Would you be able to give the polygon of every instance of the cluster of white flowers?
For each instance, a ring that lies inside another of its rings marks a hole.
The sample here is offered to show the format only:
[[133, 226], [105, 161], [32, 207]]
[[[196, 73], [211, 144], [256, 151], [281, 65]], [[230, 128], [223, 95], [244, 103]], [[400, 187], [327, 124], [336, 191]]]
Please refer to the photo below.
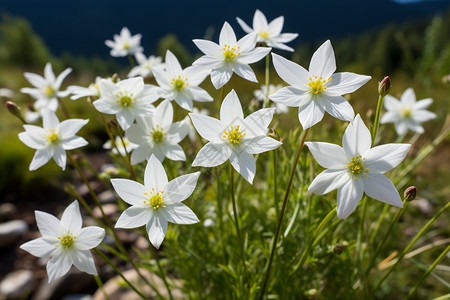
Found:
[[[229, 81], [233, 73], [252, 82], [258, 82], [255, 74], [249, 65], [267, 56], [273, 48], [294, 51], [285, 44], [296, 38], [297, 34], [281, 32], [284, 21], [282, 16], [268, 23], [261, 11], [256, 10], [252, 28], [239, 18], [238, 22], [247, 34], [238, 40], [231, 25], [225, 22], [220, 32], [218, 44], [207, 40], [193, 39], [194, 43], [204, 54], [190, 66], [183, 68], [174, 54], [167, 50], [164, 64], [161, 57], [146, 57], [140, 44], [141, 34], [132, 35], [126, 27], [111, 41], [105, 41], [111, 49], [111, 55], [117, 57], [134, 55], [139, 65], [130, 70], [127, 79], [97, 77], [89, 87], [71, 86], [65, 91], [60, 91], [62, 81], [71, 72], [69, 67], [56, 78], [49, 62], [44, 68], [45, 77], [25, 72], [25, 76], [34, 87], [20, 90], [36, 99], [34, 109], [43, 119], [43, 127], [24, 125], [25, 132], [19, 134], [20, 141], [37, 151], [28, 169], [36, 170], [53, 158], [64, 171], [66, 164], [66, 151], [87, 145], [87, 141], [75, 135], [89, 120], [69, 119], [60, 123], [55, 113], [58, 107], [58, 98], [70, 95], [72, 100], [89, 97], [93, 100], [93, 106], [101, 113], [115, 116], [125, 135], [120, 135], [103, 146], [118, 155], [129, 156], [132, 165], [147, 161], [143, 184], [127, 179], [112, 179], [111, 183], [118, 195], [131, 206], [124, 211], [114, 226], [120, 228], [133, 228], [145, 225], [152, 245], [159, 248], [165, 236], [168, 222], [179, 224], [192, 224], [199, 221], [193, 211], [181, 202], [188, 198], [195, 189], [200, 172], [184, 175], [169, 181], [162, 164], [164, 159], [186, 161], [186, 155], [179, 143], [189, 134], [191, 141], [196, 139], [196, 132], [207, 142], [197, 154], [191, 166], [214, 167], [228, 161], [252, 185], [257, 171], [254, 155], [279, 148], [282, 143], [268, 136], [268, 128], [275, 112], [288, 113], [288, 107], [298, 107], [298, 117], [303, 129], [308, 129], [322, 120], [325, 112], [338, 119], [350, 122], [343, 136], [342, 147], [324, 142], [306, 142], [307, 146], [318, 163], [326, 169], [316, 177], [309, 187], [309, 191], [321, 195], [337, 189], [337, 215], [344, 220], [354, 211], [364, 192], [372, 198], [401, 207], [403, 202], [393, 184], [384, 174], [399, 164], [409, 152], [410, 144], [390, 144], [373, 147], [370, 133], [359, 115], [355, 116], [353, 108], [342, 95], [353, 92], [369, 81], [372, 77], [350, 73], [337, 73], [334, 53], [330, 40], [323, 43], [312, 56], [308, 70], [277, 54], [271, 53], [276, 73], [289, 85], [270, 85], [266, 96], [266, 86], [255, 92], [255, 97], [262, 102], [267, 95], [277, 107], [263, 108], [245, 117], [237, 94], [233, 89], [221, 103], [219, 120], [194, 107], [194, 102], [211, 102], [214, 98], [199, 86], [209, 75], [214, 88], [220, 89]], [[60, 221], [46, 213], [36, 212], [37, 223], [43, 237], [24, 244], [22, 248], [39, 257], [51, 256], [47, 268], [50, 281], [65, 274], [73, 263], [81, 271], [97, 274], [89, 249], [97, 246], [104, 237], [104, 230], [96, 227], [81, 228], [81, 217], [77, 202], [73, 202], [65, 211]], [[399, 101], [390, 96], [385, 97], [387, 111], [380, 123], [394, 122], [398, 133], [403, 134], [409, 129], [422, 134], [421, 122], [433, 119], [436, 115], [425, 110], [431, 103], [431, 98], [416, 102], [413, 90], [408, 88]], [[181, 121], [175, 122], [172, 100], [185, 110], [192, 112]], [[157, 85], [146, 84], [144, 78], [153, 75]], [[269, 47], [256, 47], [257, 43], [262, 43]]]

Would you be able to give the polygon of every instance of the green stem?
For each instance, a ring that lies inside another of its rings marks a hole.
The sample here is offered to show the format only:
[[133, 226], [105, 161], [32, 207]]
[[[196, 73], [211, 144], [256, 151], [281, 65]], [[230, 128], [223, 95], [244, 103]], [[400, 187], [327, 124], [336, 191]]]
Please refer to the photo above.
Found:
[[276, 214], [276, 218], [278, 218], [279, 214], [278, 199], [277, 194], [278, 196], [278, 189], [277, 176], [278, 172], [277, 159], [277, 149], [276, 149], [274, 150], [273, 151], [273, 157], [272, 155], [273, 163], [273, 167], [274, 185], [274, 192], [273, 197]]
[[103, 285], [102, 281], [98, 275], [93, 275], [94, 278], [99, 288], [102, 292], [106, 300], [110, 300], [110, 298], [108, 294], [106, 292], [103, 287]]
[[373, 244], [378, 234], [378, 232], [384, 220], [386, 214], [391, 206], [390, 204], [384, 204], [383, 210], [382, 210], [375, 226], [375, 228], [370, 237], [370, 244]]
[[266, 88], [265, 95], [263, 104], [263, 108], [267, 108], [269, 104], [269, 81], [270, 67], [269, 69], [270, 63], [270, 53], [266, 55], [265, 64], [265, 90]]
[[65, 105], [62, 100], [58, 98], [58, 101], [61, 107], [61, 109], [66, 119], [70, 119], [70, 115]]
[[303, 266], [303, 265], [306, 260], [308, 253], [315, 241], [316, 236], [319, 234], [328, 223], [329, 221], [333, 219], [336, 213], [336, 207], [335, 207], [328, 213], [317, 227], [310, 238], [301, 255], [299, 261], [293, 269], [291, 273], [292, 274], [296, 272], [299, 268]]
[[[216, 173], [217, 191], [216, 197], [217, 203], [217, 216], [216, 214], [218, 224], [219, 224], [220, 235], [218, 239], [221, 243], [223, 246], [224, 241], [223, 242], [224, 234], [223, 214], [222, 193], [222, 185], [220, 179], [220, 174], [219, 168], [215, 168]], [[226, 247], [222, 246], [222, 247], [224, 258], [226, 261], [228, 257]]]
[[434, 269], [447, 254], [450, 250], [450, 246], [449, 244], [439, 256], [428, 269], [422, 276], [413, 288], [408, 294], [405, 299], [407, 299], [411, 298], [414, 293], [415, 293], [417, 289], [423, 282], [426, 278]]
[[136, 65], [136, 63], [133, 57], [131, 56], [133, 55], [127, 55], [127, 57], [131, 67], [135, 67]]
[[[152, 246], [150, 246], [151, 249], [154, 257], [161, 277], [169, 295], [169, 298], [172, 300], [174, 299], [169, 285], [164, 271], [160, 263], [160, 262], [156, 249]], [[148, 240], [150, 244], [152, 243]]]
[[[131, 156], [127, 149], [122, 135], [119, 135], [119, 137], [121, 141], [124, 148], [126, 159], [127, 157], [127, 165], [130, 170], [132, 177], [133, 180], [136, 180], [137, 177], [133, 167], [131, 163]], [[117, 149], [117, 146], [116, 147]]]
[[387, 231], [380, 243], [378, 243], [377, 249], [376, 249], [368, 266], [365, 273], [365, 277], [368, 275], [371, 269], [375, 262], [377, 256], [381, 250], [390, 234], [405, 210], [408, 202], [407, 203], [406, 198], [403, 202], [403, 208], [397, 210], [397, 211], [394, 217], [391, 221], [390, 223]]
[[437, 214], [431, 219], [427, 222], [408, 245], [401, 253], [398, 258], [396, 263], [389, 270], [376, 285], [375, 290], [377, 290], [386, 279], [392, 272], [396, 267], [402, 260], [405, 255], [409, 252], [412, 247], [423, 234], [425, 233], [438, 217], [450, 207], [450, 202], [448, 202], [445, 206], [441, 208]]
[[94, 249], [95, 252], [108, 264], [113, 268], [117, 275], [119, 275], [131, 289], [143, 299], [147, 299], [147, 297], [142, 294], [131, 282], [126, 279], [126, 278], [118, 268], [114, 264], [109, 258], [100, 251], [98, 249]]
[[374, 145], [378, 129], [380, 120], [384, 97], [381, 95], [379, 95], [377, 106], [377, 108], [374, 123], [372, 130], [372, 146]]
[[261, 290], [259, 298], [261, 300], [263, 298], [267, 284], [270, 274], [271, 268], [273, 261], [280, 232], [283, 218], [293, 181], [300, 156], [306, 137], [309, 131], [309, 128], [302, 132], [301, 142], [298, 149], [289, 179], [284, 198], [282, 206], [278, 220], [276, 231], [272, 241], [272, 245], [270, 254], [268, 262], [266, 266], [266, 270], [262, 284]]

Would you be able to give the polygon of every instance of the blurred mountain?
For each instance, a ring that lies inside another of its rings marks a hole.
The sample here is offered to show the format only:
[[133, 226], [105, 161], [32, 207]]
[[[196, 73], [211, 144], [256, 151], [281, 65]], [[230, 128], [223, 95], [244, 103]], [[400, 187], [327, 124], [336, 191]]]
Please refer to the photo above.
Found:
[[142, 42], [147, 55], [156, 51], [157, 41], [170, 34], [175, 34], [183, 45], [192, 52], [199, 52], [191, 40], [195, 38], [208, 38], [217, 39], [218, 32], [226, 20], [231, 24], [239, 37], [244, 34], [234, 18], [238, 16], [251, 25], [255, 8], [260, 9], [270, 21], [282, 14], [285, 18], [284, 32], [299, 32], [299, 38], [291, 44], [295, 47], [296, 43], [315, 42], [351, 36], [384, 27], [388, 24], [400, 24], [408, 20], [420, 20], [444, 12], [450, 8], [450, 0], [425, 1], [403, 4], [388, 0], [342, 1], [324, 0], [302, 0], [298, 1], [284, 0], [275, 1], [261, 0], [256, 7], [253, 1], [235, 1], [221, 2], [205, 0], [188, 1], [96, 0], [61, 1], [57, 0], [33, 1], [1, 0], [0, 5], [0, 16], [6, 14], [23, 17], [29, 21], [38, 35], [42, 38], [53, 54], [58, 56], [67, 52], [77, 55], [109, 57], [109, 50], [104, 44], [105, 40], [112, 39], [114, 34], [119, 33], [123, 26], [129, 27], [132, 33], [141, 33], [143, 37]]

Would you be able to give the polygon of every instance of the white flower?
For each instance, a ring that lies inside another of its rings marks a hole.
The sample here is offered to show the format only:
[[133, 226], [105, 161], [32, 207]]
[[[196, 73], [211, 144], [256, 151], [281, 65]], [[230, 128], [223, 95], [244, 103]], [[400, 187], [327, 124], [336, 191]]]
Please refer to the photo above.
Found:
[[395, 128], [398, 135], [402, 135], [406, 133], [408, 129], [420, 134], [424, 133], [424, 130], [420, 123], [436, 118], [436, 114], [425, 109], [431, 105], [433, 101], [431, 98], [423, 99], [416, 102], [416, 97], [413, 88], [408, 88], [402, 95], [399, 100], [392, 96], [387, 95], [384, 100], [384, 105], [387, 111], [381, 118], [380, 123], [395, 123]]
[[352, 92], [356, 90], [368, 81], [371, 77], [346, 72], [342, 73], [335, 73], [336, 67], [334, 53], [329, 39], [313, 54], [308, 71], [299, 65], [280, 56], [272, 53], [273, 61], [276, 70], [279, 76], [291, 86], [285, 87], [269, 97], [272, 101], [293, 107], [299, 107], [299, 120], [304, 129], [309, 128], [319, 122], [323, 117], [325, 111], [334, 117], [342, 120], [351, 121], [354, 117], [354, 112], [352, 106], [341, 95]]
[[136, 123], [131, 126], [125, 133], [130, 141], [139, 145], [131, 154], [131, 162], [133, 165], [149, 159], [153, 153], [162, 163], [165, 157], [173, 160], [186, 160], [185, 153], [178, 143], [188, 134], [188, 127], [185, 121], [173, 122], [173, 108], [169, 100], [163, 100], [156, 108], [153, 114], [137, 118]]
[[209, 141], [198, 153], [191, 166], [197, 166], [212, 167], [220, 165], [229, 159], [234, 169], [238, 172], [250, 183], [252, 183], [256, 172], [256, 165], [253, 155], [275, 149], [281, 145], [281, 143], [267, 136], [268, 127], [274, 114], [275, 108], [268, 108], [259, 110], [244, 118], [242, 108], [237, 95], [233, 89], [225, 98], [221, 106], [220, 113], [220, 120], [199, 114], [190, 113], [191, 120], [199, 134], [205, 139]]
[[247, 25], [243, 20], [238, 17], [236, 18], [238, 22], [244, 31], [247, 33], [257, 32], [258, 36], [257, 42], [264, 42], [268, 46], [275, 48], [289, 51], [293, 52], [294, 49], [284, 44], [293, 40], [298, 36], [298, 34], [290, 33], [281, 33], [282, 28], [284, 23], [284, 18], [285, 17], [281, 16], [268, 23], [266, 18], [262, 12], [258, 8], [255, 12], [253, 20], [253, 28]]
[[[102, 79], [101, 77], [97, 76], [94, 83], [91, 83], [88, 87], [84, 87], [72, 85], [67, 88], [67, 89], [72, 96], [69, 98], [72, 100], [76, 100], [80, 98], [87, 97], [100, 97], [100, 95], [99, 84]], [[109, 78], [104, 80], [110, 80], [112, 84], [113, 83], [111, 78]]]
[[167, 49], [165, 61], [166, 63], [166, 70], [158, 68], [154, 68], [153, 71], [154, 76], [160, 88], [159, 92], [161, 97], [169, 100], [173, 100], [184, 109], [191, 111], [193, 107], [193, 100], [201, 102], [210, 102], [214, 100], [207, 92], [198, 86], [206, 77], [209, 73], [209, 71], [193, 66], [182, 69], [181, 65], [174, 54]]
[[143, 48], [140, 46], [141, 34], [137, 34], [132, 36], [128, 28], [123, 27], [119, 35], [114, 34], [114, 41], [106, 40], [105, 43], [108, 47], [112, 48], [110, 54], [114, 57], [123, 57], [128, 55], [132, 55], [138, 52], [142, 52]]
[[[189, 138], [191, 142], [195, 142], [197, 138], [197, 132], [195, 128], [192, 123], [191, 118], [190, 120], [189, 116], [186, 116], [184, 120], [188, 126], [189, 129], [188, 134], [188, 138]], [[197, 114], [208, 115], [209, 113], [210, 112], [206, 109], [203, 109], [199, 110], [198, 108], [194, 107], [192, 111], [193, 113]]]
[[29, 167], [30, 171], [35, 170], [39, 168], [46, 163], [53, 157], [56, 163], [64, 170], [66, 165], [66, 150], [72, 150], [86, 145], [89, 143], [83, 138], [75, 135], [83, 126], [87, 124], [89, 120], [75, 119], [68, 119], [60, 123], [55, 113], [48, 110], [44, 112], [43, 119], [43, 128], [33, 125], [23, 125], [25, 132], [18, 133], [19, 138], [23, 143], [29, 147], [37, 150]]
[[196, 60], [193, 64], [200, 66], [211, 71], [211, 80], [215, 88], [219, 89], [228, 82], [234, 72], [239, 76], [253, 82], [257, 82], [255, 74], [248, 64], [256, 62], [260, 60], [270, 52], [271, 48], [263, 47], [255, 47], [257, 39], [257, 33], [248, 34], [238, 41], [232, 28], [226, 21], [221, 30], [219, 38], [219, 44], [206, 40], [197, 39], [193, 41], [196, 45], [205, 55]]
[[[257, 100], [262, 103], [265, 99], [266, 89], [266, 85], [262, 85], [260, 89], [254, 91], [254, 95]], [[276, 113], [281, 114], [289, 113], [288, 112], [288, 106], [285, 105], [281, 103], [275, 103], [276, 111]], [[283, 85], [279, 84], [278, 85], [270, 84], [269, 85], [269, 96], [273, 94], [282, 88], [283, 88]]]
[[118, 122], [124, 130], [128, 129], [134, 121], [136, 116], [147, 115], [151, 114], [155, 107], [151, 104], [159, 98], [159, 96], [156, 92], [157, 87], [150, 85], [145, 85], [142, 76], [121, 81], [116, 84], [109, 80], [101, 80], [99, 84], [100, 94], [100, 98], [92, 103], [98, 111], [107, 114], [115, 114]]
[[[108, 140], [108, 141], [104, 143], [103, 148], [106, 149], [112, 149], [113, 154], [118, 154], [117, 148], [118, 149], [121, 155], [125, 157], [126, 153], [130, 153], [130, 152], [138, 147], [138, 145], [130, 142], [127, 137], [123, 137], [121, 139], [118, 135], [115, 139], [115, 143], [117, 147], [118, 148], [112, 146], [111, 140]], [[123, 144], [122, 141], [123, 138]]]
[[138, 65], [134, 67], [129, 71], [128, 77], [133, 77], [137, 76], [148, 77], [152, 76], [152, 69], [155, 68], [164, 68], [165, 64], [162, 62], [162, 58], [158, 56], [159, 57], [155, 56], [152, 55], [147, 58], [143, 53], [139, 52], [138, 52], [134, 54]]
[[188, 198], [195, 189], [200, 172], [196, 172], [178, 177], [169, 182], [165, 171], [161, 163], [156, 157], [152, 155], [149, 160], [145, 170], [144, 179], [144, 185], [132, 180], [124, 179], [112, 179], [111, 182], [115, 190], [121, 198], [131, 206], [124, 211], [117, 221], [115, 228], [134, 228], [146, 225], [146, 229], [150, 240], [154, 247], [158, 249], [163, 241], [167, 230], [168, 222], [179, 224], [193, 224], [199, 222], [198, 218], [190, 208], [181, 202]]
[[98, 246], [105, 236], [105, 229], [95, 226], [90, 226], [82, 228], [82, 218], [80, 212], [78, 201], [74, 200], [64, 211], [60, 220], [53, 216], [47, 213], [39, 211], [35, 211], [36, 220], [38, 228], [42, 236], [26, 243], [19, 247], [37, 257], [51, 257], [47, 264], [48, 281], [49, 283], [56, 279], [65, 275], [73, 264], [79, 270], [93, 275], [97, 275], [94, 260], [89, 250]]
[[345, 219], [354, 211], [362, 197], [364, 192], [371, 198], [402, 208], [402, 201], [394, 185], [384, 174], [398, 165], [406, 156], [410, 148], [410, 144], [390, 144], [382, 145], [371, 148], [371, 134], [358, 114], [348, 126], [344, 134], [342, 143], [343, 147], [334, 144], [319, 142], [309, 142], [305, 143], [318, 163], [326, 169], [315, 178], [307, 190], [320, 196], [338, 188], [337, 197], [337, 214], [339, 218]]
[[46, 63], [44, 70], [44, 77], [37, 74], [25, 72], [24, 74], [25, 78], [36, 88], [22, 88], [21, 91], [23, 93], [28, 94], [37, 100], [34, 106], [38, 109], [45, 108], [56, 111], [58, 104], [58, 97], [65, 97], [70, 93], [67, 91], [61, 91], [59, 90], [64, 79], [73, 70], [70, 68], [65, 69], [60, 75], [56, 77], [52, 69], [51, 63]]
[[14, 94], [14, 93], [11, 89], [5, 88], [0, 88], [0, 97], [13, 98]]

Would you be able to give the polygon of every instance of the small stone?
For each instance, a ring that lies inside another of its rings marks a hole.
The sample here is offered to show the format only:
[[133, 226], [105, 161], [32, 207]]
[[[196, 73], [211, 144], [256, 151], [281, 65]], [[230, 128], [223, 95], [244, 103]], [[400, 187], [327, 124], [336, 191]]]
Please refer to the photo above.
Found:
[[148, 239], [141, 235], [137, 238], [137, 239], [135, 243], [136, 247], [141, 250], [144, 250], [149, 249], [150, 246], [148, 241], [146, 240]]
[[[118, 216], [119, 212], [116, 204], [106, 204], [102, 205], [103, 212], [111, 219], [113, 219]], [[93, 210], [93, 215], [100, 219], [103, 219], [102, 213], [99, 207], [95, 207]]]
[[89, 294], [71, 294], [73, 295], [68, 295], [63, 297], [62, 300], [92, 300], [92, 296]]
[[112, 203], [116, 203], [117, 201], [117, 200], [114, 194], [111, 190], [106, 190], [98, 195], [98, 200], [99, 198], [100, 203], [105, 204]]
[[433, 206], [428, 199], [422, 198], [423, 199], [418, 199], [414, 201], [410, 202], [419, 209], [423, 214], [427, 215], [431, 214], [433, 210]]
[[4, 248], [9, 246], [13, 244], [28, 230], [28, 226], [26, 222], [21, 220], [12, 220], [14, 221], [10, 221], [3, 223], [0, 224], [0, 248]]
[[12, 203], [2, 203], [4, 204], [0, 204], [0, 222], [6, 221], [11, 219], [14, 214], [16, 213], [17, 209]]
[[0, 283], [0, 299], [25, 299], [29, 294], [32, 291], [34, 283], [33, 278], [33, 273], [28, 270], [18, 270], [8, 274]]

